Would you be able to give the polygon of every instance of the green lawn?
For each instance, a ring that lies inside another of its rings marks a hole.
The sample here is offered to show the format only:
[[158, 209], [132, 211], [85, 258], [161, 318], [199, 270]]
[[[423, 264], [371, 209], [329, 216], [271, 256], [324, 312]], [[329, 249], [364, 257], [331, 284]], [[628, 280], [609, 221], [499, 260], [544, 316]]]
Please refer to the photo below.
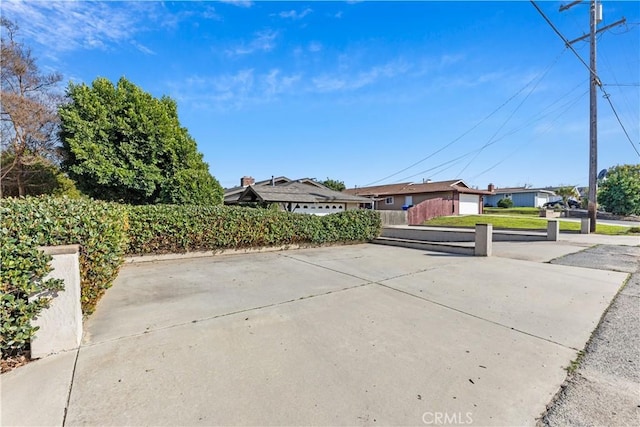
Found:
[[485, 214], [503, 215], [518, 216], [526, 216], [539, 217], [540, 208], [528, 207], [506, 208], [497, 208], [485, 207], [483, 210]]
[[[541, 230], [546, 230], [547, 226], [547, 219], [542, 218], [522, 217], [512, 217], [488, 215], [469, 215], [467, 216], [455, 216], [439, 217], [425, 222], [424, 225], [454, 227], [468, 227], [473, 228], [478, 223], [491, 223], [495, 229], [518, 229]], [[599, 224], [596, 225], [596, 233], [600, 234], [615, 235], [622, 235], [640, 232], [637, 228], [632, 229], [629, 227]], [[559, 221], [561, 231], [580, 231], [581, 224], [577, 222]]]

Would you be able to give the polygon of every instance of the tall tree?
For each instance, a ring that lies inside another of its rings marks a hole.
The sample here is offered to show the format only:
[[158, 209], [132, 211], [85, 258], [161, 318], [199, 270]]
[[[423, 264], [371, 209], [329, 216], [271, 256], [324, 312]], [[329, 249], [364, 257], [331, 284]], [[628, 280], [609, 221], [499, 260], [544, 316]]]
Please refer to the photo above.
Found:
[[601, 182], [598, 191], [597, 199], [598, 203], [602, 205], [606, 211], [619, 215], [640, 215], [640, 163], [633, 165], [620, 165], [610, 168], [607, 172], [606, 178]]
[[40, 178], [31, 166], [45, 162], [57, 163], [57, 135], [59, 120], [56, 109], [61, 98], [53, 91], [62, 78], [59, 73], [45, 74], [41, 73], [29, 48], [17, 39], [18, 27], [12, 22], [4, 18], [0, 18], [2, 34], [1, 39], [0, 70], [1, 137], [2, 143], [1, 151], [2, 157], [0, 176], [4, 189], [11, 185], [17, 195], [25, 196], [31, 182]]
[[60, 136], [63, 144], [64, 159], [63, 168], [76, 183], [81, 191], [95, 198], [135, 204], [165, 203], [182, 204], [221, 204], [223, 191], [217, 180], [211, 175], [201, 153], [197, 151], [196, 143], [185, 128], [179, 125], [176, 102], [167, 97], [156, 98], [122, 77], [115, 86], [106, 78], [97, 78], [90, 87], [85, 84], [69, 84], [67, 94], [71, 102], [60, 108], [61, 124]]
[[335, 191], [341, 192], [345, 190], [347, 188], [346, 187], [343, 181], [341, 181], [328, 178], [324, 181], [320, 182], [320, 183], [329, 188]]

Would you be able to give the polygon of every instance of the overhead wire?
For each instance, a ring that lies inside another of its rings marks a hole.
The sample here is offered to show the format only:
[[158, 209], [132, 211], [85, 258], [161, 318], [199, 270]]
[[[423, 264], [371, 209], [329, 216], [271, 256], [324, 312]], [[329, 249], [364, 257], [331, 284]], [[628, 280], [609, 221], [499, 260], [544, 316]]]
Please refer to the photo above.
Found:
[[[446, 144], [435, 151], [408, 166], [398, 171], [384, 177], [368, 183], [364, 186], [370, 186], [394, 177], [420, 164], [433, 157], [462, 139], [489, 119], [508, 104], [519, 95], [537, 79], [539, 75], [536, 75], [514, 94], [505, 101], [499, 106], [486, 116], [473, 125], [473, 126]], [[564, 48], [553, 61], [550, 66], [551, 67], [555, 64], [566, 50]]]
[[484, 144], [476, 154], [464, 167], [456, 176], [461, 176], [462, 174], [469, 166], [480, 154], [486, 148], [491, 145], [495, 143], [495, 138], [502, 129], [511, 119], [520, 108], [527, 100], [530, 96], [535, 90], [551, 68], [550, 66], [543, 74], [529, 92], [524, 98], [516, 107], [512, 112], [486, 143]]
[[638, 155], [639, 158], [640, 156], [640, 152], [633, 142], [627, 131], [611, 101], [610, 96], [603, 88], [604, 95], [605, 93], [604, 97], [608, 102], [616, 118], [628, 140], [634, 150]]
[[[584, 83], [583, 81], [571, 89], [543, 108], [540, 112], [536, 114], [527, 122], [503, 135], [494, 142], [496, 142], [514, 134], [534, 123], [535, 123], [555, 113], [555, 112], [572, 103], [574, 101], [570, 101], [561, 105], [557, 108], [550, 111], [545, 114], [541, 113], [543, 112], [567, 97]], [[430, 174], [430, 178], [449, 169], [466, 157], [476, 154], [482, 148], [479, 147], [453, 159], [447, 161], [409, 176], [404, 177], [398, 182], [402, 182], [415, 177], [438, 169], [444, 166], [451, 165], [435, 173]], [[581, 97], [585, 95], [583, 94], [578, 96]]]
[[568, 47], [576, 56], [585, 67], [589, 70], [590, 74], [595, 80], [597, 84], [605, 96], [614, 113], [628, 140], [631, 144], [634, 150], [640, 157], [640, 153], [631, 139], [616, 111], [610, 99], [610, 95], [606, 92], [598, 75], [585, 61], [577, 52], [565, 37], [561, 33], [536, 3], [534, 0], [530, 0], [530, 2], [552, 29], [564, 42], [566, 47]]
[[590, 67], [569, 42], [569, 40], [564, 37], [551, 21], [546, 15], [539, 7], [534, 0], [530, 0], [530, 2], [543, 18], [550, 26], [553, 30], [564, 42], [566, 47], [570, 49], [576, 56], [580, 61], [589, 71], [592, 76], [599, 81], [598, 78], [597, 73]]
[[[586, 95], [590, 92], [586, 90], [577, 97], [565, 105], [570, 104], [561, 113], [557, 114], [554, 118], [546, 127], [540, 134], [544, 134], [548, 132], [552, 129], [555, 122], [557, 121]], [[535, 138], [532, 138], [521, 143], [509, 154], [488, 168], [470, 178], [472, 180], [477, 178], [492, 170], [501, 164], [521, 149], [527, 144], [531, 142]]]

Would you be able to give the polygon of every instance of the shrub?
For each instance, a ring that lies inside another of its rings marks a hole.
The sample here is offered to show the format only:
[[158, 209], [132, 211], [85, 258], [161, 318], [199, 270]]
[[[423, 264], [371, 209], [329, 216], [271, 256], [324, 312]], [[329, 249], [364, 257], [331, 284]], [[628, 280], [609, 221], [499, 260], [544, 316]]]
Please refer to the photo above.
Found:
[[34, 237], [14, 232], [19, 225], [10, 214], [10, 210], [3, 205], [0, 209], [3, 221], [0, 231], [2, 242], [0, 249], [0, 277], [1, 281], [0, 310], [0, 348], [3, 358], [18, 355], [27, 345], [30, 338], [35, 332], [37, 328], [31, 326], [30, 321], [44, 308], [48, 306], [49, 298], [43, 296], [28, 300], [29, 296], [40, 295], [62, 289], [63, 285], [60, 280], [42, 280], [50, 270], [48, 263], [51, 257], [38, 250]]
[[293, 244], [320, 244], [333, 242], [362, 241], [370, 240], [378, 235], [381, 227], [380, 218], [377, 212], [362, 210], [350, 211], [324, 216], [305, 215], [267, 209], [239, 207], [214, 206], [144, 205], [129, 207], [130, 240], [127, 252], [132, 255], [174, 253], [193, 251], [212, 251], [229, 248], [235, 249]]
[[502, 208], [512, 208], [513, 206], [513, 202], [511, 199], [507, 198], [501, 198], [497, 203], [497, 207]]
[[640, 215], [640, 164], [629, 165], [619, 165], [609, 169], [606, 177], [600, 185], [597, 197], [598, 201], [604, 208], [607, 211], [617, 215]]
[[[2, 279], [3, 295], [16, 286], [10, 276], [5, 275], [5, 265], [20, 265], [25, 274], [30, 274], [37, 282], [47, 273], [41, 268], [35, 270], [31, 267], [39, 258], [37, 247], [72, 244], [80, 244], [81, 301], [83, 313], [88, 314], [92, 312], [98, 300], [115, 278], [123, 261], [127, 240], [127, 225], [126, 210], [123, 206], [112, 203], [81, 199], [45, 197], [3, 199], [2, 231], [3, 235]], [[22, 241], [23, 251], [10, 251], [12, 241]]]

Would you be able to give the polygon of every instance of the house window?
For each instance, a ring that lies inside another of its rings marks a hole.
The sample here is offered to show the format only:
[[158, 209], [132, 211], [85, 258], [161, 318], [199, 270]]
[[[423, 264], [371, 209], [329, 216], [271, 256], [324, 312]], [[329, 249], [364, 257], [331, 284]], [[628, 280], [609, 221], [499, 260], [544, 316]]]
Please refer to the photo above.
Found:
[[394, 203], [394, 198], [392, 197], [386, 197], [385, 200], [385, 204], [388, 205], [393, 205]]
[[343, 209], [343, 206], [341, 205], [340, 204], [339, 209]]
[[304, 205], [303, 207], [304, 209], [308, 209], [308, 205]]

